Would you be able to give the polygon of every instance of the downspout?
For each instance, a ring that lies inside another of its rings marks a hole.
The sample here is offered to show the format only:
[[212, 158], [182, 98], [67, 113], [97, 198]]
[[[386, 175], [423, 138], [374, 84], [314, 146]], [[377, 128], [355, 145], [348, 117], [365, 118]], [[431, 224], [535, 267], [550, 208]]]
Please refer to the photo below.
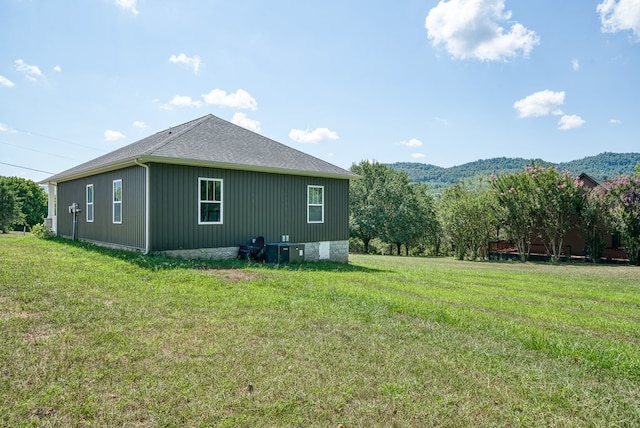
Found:
[[144, 254], [148, 254], [150, 249], [150, 169], [148, 165], [140, 163], [138, 159], [135, 159], [135, 164], [144, 168], [145, 170], [145, 245]]

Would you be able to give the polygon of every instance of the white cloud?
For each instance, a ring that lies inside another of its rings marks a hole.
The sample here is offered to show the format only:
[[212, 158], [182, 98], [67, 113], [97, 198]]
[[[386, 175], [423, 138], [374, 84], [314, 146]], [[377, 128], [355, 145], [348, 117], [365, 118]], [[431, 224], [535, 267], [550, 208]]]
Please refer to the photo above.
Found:
[[60, 66], [58, 65], [56, 65], [53, 69], [54, 72], [61, 72], [62, 70]]
[[314, 131], [293, 129], [289, 132], [289, 137], [294, 141], [301, 143], [319, 143], [326, 140], [334, 140], [339, 138], [337, 133], [326, 128], [316, 128]]
[[564, 103], [565, 93], [564, 91], [556, 92], [548, 90], [544, 90], [533, 94], [515, 102], [513, 106], [518, 112], [520, 118], [540, 116], [545, 116], [551, 114], [558, 115], [562, 114], [562, 110], [560, 108]]
[[576, 115], [563, 115], [558, 123], [558, 129], [563, 130], [568, 130], [578, 128], [587, 123], [580, 116]]
[[134, 121], [132, 124], [132, 126], [140, 130], [145, 130], [149, 128], [149, 126], [143, 122], [141, 121]]
[[420, 147], [424, 144], [419, 140], [414, 138], [407, 141], [401, 141], [397, 144], [403, 145], [409, 147]]
[[[429, 11], [425, 21], [425, 26], [434, 46], [444, 45], [447, 51], [454, 59], [464, 59], [475, 58], [485, 61], [505, 60], [517, 56], [520, 52], [526, 57], [539, 42], [539, 38], [534, 31], [527, 29], [521, 24], [511, 20], [511, 11], [505, 11], [505, 0], [441, 0], [436, 6]], [[511, 28], [507, 30], [501, 25], [505, 22], [512, 23]]]
[[1, 123], [0, 124], [0, 132], [15, 133], [13, 134], [18, 133], [18, 131], [9, 127], [8, 125]]
[[246, 114], [241, 112], [235, 112], [231, 122], [237, 125], [245, 128], [255, 132], [260, 132], [261, 123], [259, 121], [248, 118]]
[[613, 118], [609, 120], [609, 123], [614, 124], [621, 124], [622, 122], [622, 121], [618, 119], [613, 119]]
[[18, 59], [14, 62], [17, 70], [23, 72], [28, 79], [34, 81], [36, 80], [36, 77], [43, 77], [42, 73], [38, 66], [26, 64], [22, 59]]
[[105, 141], [110, 141], [108, 142], [117, 141], [125, 138], [125, 135], [118, 131], [110, 130], [106, 130], [104, 133]]
[[200, 107], [203, 103], [200, 101], [194, 100], [189, 96], [175, 95], [173, 99], [169, 102], [168, 107], [169, 109], [173, 106], [181, 108], [188, 107]]
[[573, 59], [572, 62], [572, 67], [574, 71], [579, 71], [580, 65], [578, 59]]
[[242, 89], [238, 89], [235, 93], [231, 93], [227, 94], [224, 90], [219, 89], [215, 89], [208, 93], [202, 96], [207, 104], [224, 106], [239, 109], [247, 109], [256, 110], [257, 106], [256, 100], [246, 91]]
[[194, 71], [197, 75], [201, 61], [198, 55], [190, 57], [183, 53], [178, 54], [180, 55], [173, 55], [169, 57], [169, 61], [173, 63], [182, 63], [188, 66], [193, 68]]
[[14, 86], [14, 83], [5, 77], [1, 75], [0, 76], [0, 86], [10, 87], [8, 88], [10, 88]]
[[607, 33], [613, 33], [630, 29], [637, 39], [640, 40], [640, 0], [604, 0], [602, 3], [598, 4], [596, 10], [600, 14], [601, 22], [601, 31]]
[[115, 0], [114, 4], [115, 4], [123, 9], [127, 11], [130, 11], [133, 15], [137, 15], [140, 13], [139, 12], [136, 7], [137, 5], [137, 0]]
[[423, 159], [427, 156], [423, 153], [413, 153], [412, 155], [411, 153], [411, 158], [416, 159]]

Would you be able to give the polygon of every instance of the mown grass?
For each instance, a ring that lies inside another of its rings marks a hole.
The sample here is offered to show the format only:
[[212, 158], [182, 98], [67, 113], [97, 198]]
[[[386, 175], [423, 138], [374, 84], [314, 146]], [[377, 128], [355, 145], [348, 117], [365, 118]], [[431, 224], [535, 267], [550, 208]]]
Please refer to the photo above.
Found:
[[448, 259], [422, 259], [352, 255], [349, 266], [327, 263], [280, 266], [224, 262], [186, 261], [106, 250], [63, 241], [46, 241], [15, 235], [0, 238], [0, 426], [437, 426], [579, 426], [640, 427], [640, 271], [633, 267], [459, 262]]

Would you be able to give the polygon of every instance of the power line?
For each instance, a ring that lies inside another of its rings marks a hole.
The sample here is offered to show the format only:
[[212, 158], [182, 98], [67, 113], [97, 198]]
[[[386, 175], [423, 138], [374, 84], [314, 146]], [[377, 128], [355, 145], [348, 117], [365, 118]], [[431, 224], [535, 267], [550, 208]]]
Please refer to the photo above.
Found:
[[77, 160], [76, 159], [58, 154], [48, 152], [19, 145], [0, 141], [0, 145], [1, 144], [7, 145], [19, 148], [25, 150], [33, 151], [34, 152], [44, 154], [49, 156], [53, 156], [66, 159], [75, 160]]
[[49, 174], [54, 174], [54, 173], [47, 171], [45, 171], [28, 167], [11, 164], [10, 163], [0, 162], [0, 164], [6, 165], [18, 168], [34, 171]]
[[97, 148], [84, 145], [78, 143], [63, 139], [46, 135], [23, 129], [15, 128], [15, 130], [25, 134], [38, 137], [45, 138], [65, 143], [70, 144], [87, 149], [102, 152], [103, 150]]

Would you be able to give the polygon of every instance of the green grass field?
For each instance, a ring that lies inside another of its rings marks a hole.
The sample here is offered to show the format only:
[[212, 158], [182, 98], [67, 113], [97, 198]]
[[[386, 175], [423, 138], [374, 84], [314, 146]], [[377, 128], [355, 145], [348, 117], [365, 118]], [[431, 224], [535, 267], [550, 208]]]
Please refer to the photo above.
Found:
[[44, 241], [25, 235], [0, 236], [0, 426], [319, 426], [323, 427], [456, 426], [640, 427], [640, 271], [639, 267], [462, 262], [440, 259], [370, 256], [351, 256], [349, 266], [326, 263], [278, 266], [225, 262], [192, 262], [106, 250], [63, 241]]

